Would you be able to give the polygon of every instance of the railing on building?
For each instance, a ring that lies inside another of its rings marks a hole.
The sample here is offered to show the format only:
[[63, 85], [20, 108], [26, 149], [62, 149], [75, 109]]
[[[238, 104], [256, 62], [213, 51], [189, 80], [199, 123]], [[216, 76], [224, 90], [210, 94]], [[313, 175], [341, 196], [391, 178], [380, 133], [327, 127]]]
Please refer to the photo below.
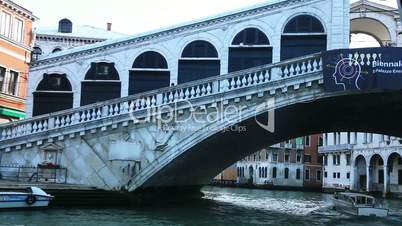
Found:
[[338, 144], [340, 145], [335, 145], [319, 147], [318, 149], [319, 153], [329, 153], [334, 152], [349, 151], [353, 149], [353, 145], [351, 144]]
[[[278, 81], [311, 73], [322, 71], [322, 53], [318, 53], [294, 59], [241, 71], [209, 78], [175, 86], [103, 102], [68, 110], [40, 116], [16, 122], [0, 125], [0, 141], [4, 141], [12, 139], [40, 133], [48, 133], [49, 131], [121, 115], [131, 113], [134, 118], [142, 118], [147, 110], [179, 102], [192, 100], [218, 94], [250, 88], [254, 86], [265, 84], [271, 84], [275, 85]], [[286, 92], [288, 87], [283, 87], [281, 92]], [[298, 90], [297, 83], [294, 88]], [[259, 90], [253, 90], [255, 93]]]
[[57, 167], [48, 167], [40, 166], [36, 167], [32, 166], [0, 166], [0, 180], [21, 182], [40, 183], [64, 184], [68, 183], [67, 182], [68, 172], [67, 168]]

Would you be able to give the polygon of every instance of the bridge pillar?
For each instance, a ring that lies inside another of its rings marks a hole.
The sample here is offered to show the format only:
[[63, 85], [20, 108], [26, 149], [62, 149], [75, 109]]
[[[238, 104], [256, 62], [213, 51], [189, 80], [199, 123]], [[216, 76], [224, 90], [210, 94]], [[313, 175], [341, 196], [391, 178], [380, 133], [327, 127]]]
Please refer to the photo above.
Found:
[[384, 175], [384, 186], [383, 197], [386, 198], [388, 191], [389, 176], [388, 173], [388, 167], [385, 163], [383, 167]]

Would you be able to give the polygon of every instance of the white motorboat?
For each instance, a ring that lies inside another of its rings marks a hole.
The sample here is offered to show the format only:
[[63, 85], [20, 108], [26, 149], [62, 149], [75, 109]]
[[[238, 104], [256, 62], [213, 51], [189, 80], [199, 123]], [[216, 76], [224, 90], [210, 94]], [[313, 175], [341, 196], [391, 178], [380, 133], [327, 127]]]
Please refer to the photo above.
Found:
[[334, 204], [334, 208], [338, 211], [358, 216], [372, 216], [383, 217], [388, 216], [389, 209], [383, 208], [377, 203], [376, 199], [372, 196], [356, 193], [351, 193], [343, 192], [341, 193], [336, 193], [333, 198]]
[[50, 201], [54, 198], [53, 196], [48, 194], [41, 189], [36, 187], [29, 187], [26, 192], [0, 192], [0, 209], [9, 208], [23, 208], [40, 207], [44, 207], [48, 206]]

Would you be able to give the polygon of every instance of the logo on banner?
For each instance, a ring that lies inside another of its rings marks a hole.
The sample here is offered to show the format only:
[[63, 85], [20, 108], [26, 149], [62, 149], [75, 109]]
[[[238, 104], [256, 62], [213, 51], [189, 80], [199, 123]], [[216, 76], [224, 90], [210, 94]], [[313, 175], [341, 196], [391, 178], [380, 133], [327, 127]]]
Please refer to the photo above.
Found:
[[351, 86], [354, 89], [361, 90], [361, 89], [358, 82], [361, 78], [362, 80], [361, 75], [362, 69], [360, 65], [356, 60], [347, 58], [344, 58], [339, 61], [335, 67], [335, 71], [333, 75], [334, 81], [335, 79], [335, 84], [339, 86], [342, 86], [344, 91], [345, 90], [350, 89]]

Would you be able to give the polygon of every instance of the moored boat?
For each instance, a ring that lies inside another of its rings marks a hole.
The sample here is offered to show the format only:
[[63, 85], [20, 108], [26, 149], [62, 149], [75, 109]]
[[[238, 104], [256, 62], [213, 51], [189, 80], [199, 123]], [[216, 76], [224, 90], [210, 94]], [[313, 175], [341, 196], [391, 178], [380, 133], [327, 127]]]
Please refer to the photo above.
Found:
[[358, 216], [371, 216], [384, 217], [388, 215], [389, 210], [380, 206], [374, 197], [372, 196], [356, 193], [341, 192], [343, 193], [336, 193], [333, 198], [334, 208], [338, 211]]
[[49, 205], [50, 200], [54, 198], [53, 196], [48, 194], [41, 189], [36, 187], [29, 187], [26, 192], [0, 192], [0, 209], [11, 208], [24, 208], [41, 207], [45, 207]]

